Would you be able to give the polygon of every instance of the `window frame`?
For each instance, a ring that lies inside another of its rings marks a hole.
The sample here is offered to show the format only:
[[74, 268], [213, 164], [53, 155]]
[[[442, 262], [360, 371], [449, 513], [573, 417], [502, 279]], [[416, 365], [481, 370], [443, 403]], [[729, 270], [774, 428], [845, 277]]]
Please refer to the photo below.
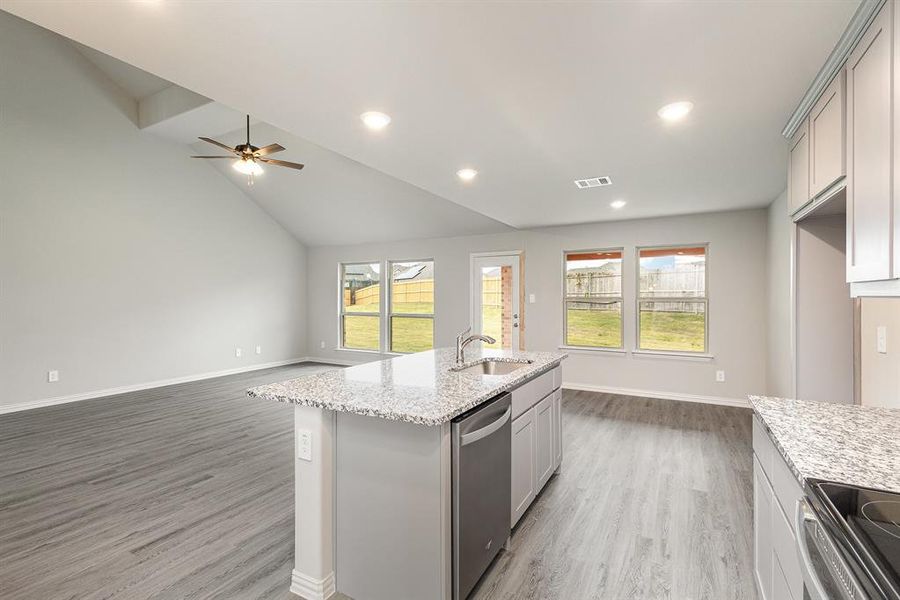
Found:
[[395, 259], [386, 261], [386, 271], [389, 275], [385, 313], [386, 343], [384, 347], [385, 353], [398, 354], [411, 354], [415, 352], [408, 352], [398, 351], [393, 349], [393, 332], [392, 323], [394, 317], [431, 319], [432, 331], [432, 346], [429, 350], [434, 350], [434, 322], [435, 310], [436, 274], [432, 281], [433, 290], [432, 313], [395, 313], [393, 309], [393, 265], [400, 263], [431, 262], [433, 274], [435, 272], [435, 262], [433, 258], [423, 258], [421, 259]]
[[[380, 285], [383, 281], [384, 261], [362, 260], [358, 261], [342, 261], [338, 263], [338, 349], [357, 352], [382, 353], [384, 346], [384, 327], [383, 323], [384, 303], [384, 287]], [[379, 274], [379, 312], [347, 312], [344, 303], [344, 281], [345, 269], [349, 266], [368, 265], [379, 264], [382, 270]], [[360, 316], [377, 317], [379, 325], [379, 345], [378, 349], [346, 347], [344, 336], [344, 323], [347, 315], [354, 316]]]
[[[562, 299], [563, 327], [562, 331], [563, 339], [563, 347], [582, 350], [603, 351], [625, 351], [625, 304], [624, 300], [626, 279], [625, 274], [625, 247], [610, 247], [602, 248], [563, 250], [562, 257]], [[616, 252], [621, 253], [620, 262], [620, 269], [621, 287], [619, 297], [610, 297], [610, 303], [619, 302], [620, 306], [620, 333], [618, 346], [594, 346], [571, 344], [568, 339], [568, 314], [567, 303], [569, 299], [567, 285], [567, 266], [569, 254], [588, 253], [611, 253]]]
[[[710, 242], [639, 246], [635, 246], [635, 332], [633, 353], [640, 354], [659, 354], [689, 357], [710, 357], [709, 336], [710, 323], [709, 314], [710, 280], [709, 276]], [[704, 305], [704, 347], [701, 351], [641, 348], [641, 302], [656, 301], [685, 301], [700, 302]], [[704, 247], [704, 295], [700, 297], [659, 297], [643, 299], [641, 295], [641, 272], [640, 268], [641, 254], [642, 250], [673, 250]]]

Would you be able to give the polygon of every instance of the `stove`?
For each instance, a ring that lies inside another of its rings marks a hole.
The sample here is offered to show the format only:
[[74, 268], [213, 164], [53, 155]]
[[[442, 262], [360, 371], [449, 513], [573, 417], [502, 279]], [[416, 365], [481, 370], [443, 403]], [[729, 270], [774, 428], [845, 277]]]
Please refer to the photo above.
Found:
[[805, 568], [806, 596], [814, 600], [836, 598], [851, 600], [900, 600], [900, 494], [824, 481], [808, 480], [806, 486], [806, 498], [798, 507], [798, 529], [801, 558]]

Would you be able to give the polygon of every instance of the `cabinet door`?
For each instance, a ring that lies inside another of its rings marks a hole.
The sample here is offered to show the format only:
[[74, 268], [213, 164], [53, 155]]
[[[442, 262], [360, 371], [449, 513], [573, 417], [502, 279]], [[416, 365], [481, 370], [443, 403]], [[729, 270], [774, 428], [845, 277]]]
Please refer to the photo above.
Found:
[[809, 161], [809, 146], [808, 121], [806, 119], [790, 141], [789, 160], [789, 206], [791, 215], [802, 207], [810, 198]]
[[558, 468], [561, 464], [562, 456], [562, 420], [561, 401], [562, 393], [561, 389], [557, 389], [552, 396], [553, 432], [553, 457], [554, 455], [553, 466], [554, 470]]
[[845, 151], [846, 147], [845, 132], [845, 73], [842, 69], [824, 92], [810, 113], [809, 122], [810, 166], [810, 197], [815, 197], [845, 175]]
[[881, 10], [849, 58], [847, 66], [847, 278], [849, 282], [891, 279], [892, 226], [891, 153], [892, 102], [891, 91], [892, 64], [891, 43], [891, 11], [894, 3], [888, 2]]
[[773, 562], [772, 521], [773, 493], [763, 472], [754, 455], [753, 466], [753, 502], [754, 562], [756, 582], [762, 600], [782, 600], [773, 596]]
[[553, 414], [553, 394], [550, 394], [535, 406], [535, 448], [534, 459], [535, 479], [537, 483], [537, 490], [541, 489], [551, 477], [554, 469], [553, 427], [554, 423]]
[[511, 527], [515, 525], [530, 505], [536, 494], [534, 462], [535, 430], [535, 409], [530, 409], [518, 417], [512, 424], [511, 486], [512, 498], [511, 507], [512, 511], [511, 522]]

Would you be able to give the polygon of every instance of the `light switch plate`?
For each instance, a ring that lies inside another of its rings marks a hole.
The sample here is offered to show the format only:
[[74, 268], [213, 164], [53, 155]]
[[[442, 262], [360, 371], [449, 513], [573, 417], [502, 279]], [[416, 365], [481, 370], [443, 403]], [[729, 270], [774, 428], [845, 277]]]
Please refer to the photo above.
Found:
[[532, 293], [533, 294], [529, 294], [529, 303], [534, 304], [536, 301], [536, 295]]
[[312, 443], [312, 433], [308, 430], [296, 430], [296, 443], [297, 457], [299, 460], [312, 461], [312, 451], [311, 447]]
[[877, 352], [883, 354], [887, 354], [887, 330], [886, 326], [881, 325], [876, 327]]

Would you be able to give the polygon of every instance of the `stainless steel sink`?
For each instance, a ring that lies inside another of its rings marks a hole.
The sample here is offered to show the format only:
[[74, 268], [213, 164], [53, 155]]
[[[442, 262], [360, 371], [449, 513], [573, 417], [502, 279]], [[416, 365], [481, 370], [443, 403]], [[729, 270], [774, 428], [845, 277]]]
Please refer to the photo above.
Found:
[[534, 362], [530, 360], [524, 360], [512, 362], [487, 359], [478, 363], [464, 367], [454, 367], [450, 369], [456, 372], [486, 375], [505, 375], [527, 366]]

